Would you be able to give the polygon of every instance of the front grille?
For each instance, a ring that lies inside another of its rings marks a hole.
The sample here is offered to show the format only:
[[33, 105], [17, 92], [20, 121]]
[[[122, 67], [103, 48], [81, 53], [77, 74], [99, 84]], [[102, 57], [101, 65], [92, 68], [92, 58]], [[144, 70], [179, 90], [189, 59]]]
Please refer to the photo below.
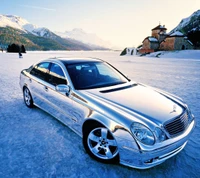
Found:
[[165, 130], [169, 133], [170, 137], [174, 137], [179, 135], [184, 132], [187, 128], [189, 124], [188, 118], [188, 114], [186, 110], [182, 115], [165, 123], [164, 126]]

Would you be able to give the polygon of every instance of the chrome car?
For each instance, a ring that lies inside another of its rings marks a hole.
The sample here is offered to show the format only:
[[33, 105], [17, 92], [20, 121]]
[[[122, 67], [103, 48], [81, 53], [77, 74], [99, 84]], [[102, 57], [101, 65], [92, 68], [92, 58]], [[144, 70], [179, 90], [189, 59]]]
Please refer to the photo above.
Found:
[[157, 89], [130, 80], [115, 68], [106, 62], [99, 59], [86, 58], [80, 59], [64, 58], [46, 59], [45, 60], [31, 66], [30, 68], [22, 70], [20, 77], [20, 85], [23, 93], [25, 105], [29, 107], [37, 106], [50, 114], [65, 124], [82, 137], [83, 141], [83, 145], [88, 154], [97, 160], [107, 163], [117, 162], [134, 168], [143, 169], [149, 168], [159, 164], [178, 153], [184, 148], [195, 125], [194, 117], [191, 113], [187, 105], [178, 97]]

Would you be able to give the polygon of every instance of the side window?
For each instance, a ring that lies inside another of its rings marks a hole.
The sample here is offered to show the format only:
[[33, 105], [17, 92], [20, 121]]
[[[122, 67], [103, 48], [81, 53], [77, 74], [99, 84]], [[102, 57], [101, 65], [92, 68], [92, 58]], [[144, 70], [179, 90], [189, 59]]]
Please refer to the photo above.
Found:
[[50, 83], [55, 86], [59, 84], [67, 84], [67, 82], [63, 71], [62, 68], [58, 65], [54, 63], [52, 63], [50, 70]]
[[40, 63], [35, 66], [30, 72], [30, 74], [41, 79], [45, 81], [48, 81], [48, 74], [49, 64], [51, 63], [45, 62], [44, 63]]

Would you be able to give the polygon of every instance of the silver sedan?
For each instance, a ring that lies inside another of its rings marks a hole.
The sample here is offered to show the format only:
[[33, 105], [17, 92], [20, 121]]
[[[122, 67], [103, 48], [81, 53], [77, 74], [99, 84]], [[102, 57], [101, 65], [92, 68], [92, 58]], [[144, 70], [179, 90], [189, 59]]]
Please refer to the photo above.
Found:
[[31, 107], [36, 106], [44, 110], [65, 124], [83, 138], [83, 145], [88, 154], [95, 159], [102, 162], [109, 163], [117, 162], [134, 168], [143, 169], [149, 168], [159, 164], [178, 153], [184, 148], [195, 125], [194, 117], [185, 103], [178, 97], [163, 91], [132, 81], [111, 65], [106, 62], [99, 59], [85, 58], [58, 58], [54, 59], [47, 59], [31, 66], [30, 68], [22, 70], [20, 77], [20, 85], [23, 92], [24, 100], [27, 107]]

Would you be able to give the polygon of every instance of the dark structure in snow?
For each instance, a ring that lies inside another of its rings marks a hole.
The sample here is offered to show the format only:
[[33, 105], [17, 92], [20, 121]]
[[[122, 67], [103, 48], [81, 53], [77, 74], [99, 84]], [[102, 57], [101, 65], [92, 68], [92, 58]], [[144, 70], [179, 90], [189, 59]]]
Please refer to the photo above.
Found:
[[128, 53], [126, 52], [127, 48], [126, 48], [121, 52], [120, 56], [126, 55]]
[[21, 45], [21, 53], [26, 53], [26, 49], [25, 49], [24, 45]]
[[188, 38], [194, 45], [197, 49], [200, 49], [200, 31], [190, 31], [188, 34]]
[[132, 48], [128, 47], [130, 48], [126, 48], [121, 52], [120, 56], [127, 55], [134, 55], [135, 54], [134, 51], [135, 53], [135, 48], [133, 46]]
[[20, 53], [26, 53], [26, 49], [25, 49], [24, 45], [18, 46], [20, 45], [14, 43], [10, 45], [8, 45], [7, 52]]

